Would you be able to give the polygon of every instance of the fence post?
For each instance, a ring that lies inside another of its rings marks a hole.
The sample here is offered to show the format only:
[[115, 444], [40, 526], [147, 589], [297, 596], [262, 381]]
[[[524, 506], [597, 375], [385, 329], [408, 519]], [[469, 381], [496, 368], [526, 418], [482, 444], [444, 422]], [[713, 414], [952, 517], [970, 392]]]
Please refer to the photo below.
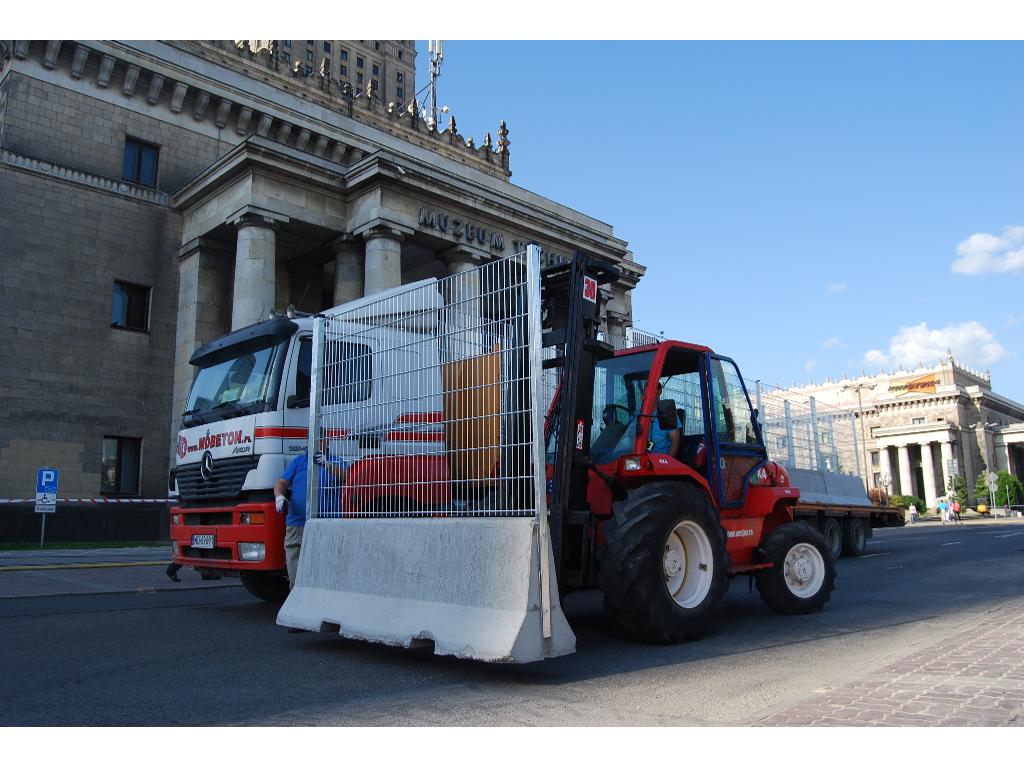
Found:
[[326, 328], [328, 318], [317, 316], [314, 320], [314, 330], [312, 342], [309, 420], [306, 455], [307, 469], [306, 519], [318, 517], [319, 485], [319, 468], [312, 462], [312, 458], [319, 449], [317, 444], [320, 428], [321, 392], [326, 374], [324, 367]]
[[822, 460], [822, 456], [820, 448], [820, 436], [817, 419], [816, 402], [814, 396], [809, 396], [810, 415], [812, 435], [813, 451], [814, 469], [821, 470]]
[[830, 440], [832, 448], [832, 471], [839, 472], [839, 463], [838, 448], [835, 433], [835, 417], [833, 414], [829, 414], [828, 419]]
[[763, 440], [764, 438], [764, 416], [762, 398], [762, 384], [760, 380], [755, 380], [756, 387], [755, 390], [757, 414], [758, 412], [757, 421]]
[[784, 402], [784, 411], [786, 434], [788, 462], [790, 468], [796, 468], [794, 438], [793, 423], [790, 402], [787, 398]]

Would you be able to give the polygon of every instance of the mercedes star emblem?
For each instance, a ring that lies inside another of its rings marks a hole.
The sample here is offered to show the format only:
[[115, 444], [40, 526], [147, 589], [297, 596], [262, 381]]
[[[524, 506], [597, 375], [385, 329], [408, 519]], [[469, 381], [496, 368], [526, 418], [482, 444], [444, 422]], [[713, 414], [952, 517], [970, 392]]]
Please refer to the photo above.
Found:
[[203, 456], [200, 463], [200, 473], [204, 481], [209, 481], [212, 476], [214, 467], [213, 462], [213, 457], [211, 451], [206, 451]]

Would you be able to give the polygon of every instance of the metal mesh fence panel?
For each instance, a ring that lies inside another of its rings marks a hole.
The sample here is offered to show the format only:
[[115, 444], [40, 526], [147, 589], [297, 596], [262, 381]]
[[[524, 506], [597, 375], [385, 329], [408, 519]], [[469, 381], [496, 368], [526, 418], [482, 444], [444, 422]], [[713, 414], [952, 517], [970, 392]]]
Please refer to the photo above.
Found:
[[309, 472], [308, 493], [311, 517], [535, 516], [543, 502], [543, 463], [539, 432], [546, 404], [540, 385], [539, 280], [537, 259], [518, 254], [440, 279], [424, 280], [353, 304], [315, 319], [309, 455], [321, 469]]

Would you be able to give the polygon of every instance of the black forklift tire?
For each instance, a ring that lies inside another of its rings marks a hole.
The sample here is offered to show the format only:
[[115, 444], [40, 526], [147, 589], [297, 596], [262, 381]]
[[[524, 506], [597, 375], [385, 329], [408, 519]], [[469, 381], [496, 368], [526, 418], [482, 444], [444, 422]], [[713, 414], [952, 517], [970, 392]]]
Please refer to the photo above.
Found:
[[267, 602], [277, 604], [283, 603], [288, 596], [289, 584], [286, 576], [260, 571], [242, 571], [241, 576], [241, 581], [248, 591], [256, 597]]
[[773, 610], [786, 615], [806, 614], [820, 611], [828, 601], [833, 590], [836, 573], [833, 558], [824, 537], [805, 521], [781, 525], [765, 537], [760, 548], [763, 553], [763, 562], [772, 562], [772, 568], [755, 571], [755, 579], [760, 596]]
[[825, 539], [834, 560], [838, 559], [842, 556], [844, 548], [844, 536], [843, 528], [838, 519], [831, 517], [824, 517], [822, 521], [821, 530], [822, 535]]
[[703, 490], [682, 482], [655, 482], [629, 491], [625, 500], [613, 503], [614, 516], [603, 525], [605, 542], [597, 551], [599, 567], [598, 583], [605, 596], [605, 608], [616, 622], [634, 639], [655, 644], [677, 643], [698, 638], [708, 631], [716, 609], [728, 585], [728, 561], [725, 532], [720, 523], [717, 511]]
[[870, 523], [867, 518], [850, 517], [845, 519], [843, 534], [843, 555], [857, 557], [864, 555], [867, 551], [869, 528]]

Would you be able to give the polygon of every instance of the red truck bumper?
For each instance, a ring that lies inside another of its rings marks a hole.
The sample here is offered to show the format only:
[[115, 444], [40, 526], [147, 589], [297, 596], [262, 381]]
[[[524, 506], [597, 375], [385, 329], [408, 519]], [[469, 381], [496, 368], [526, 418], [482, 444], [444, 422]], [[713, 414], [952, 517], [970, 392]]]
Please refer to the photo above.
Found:
[[170, 512], [170, 536], [173, 562], [206, 570], [235, 572], [250, 571], [285, 571], [286, 567], [283, 547], [285, 523], [284, 515], [277, 513], [273, 502], [260, 502], [221, 507], [201, 507], [195, 508], [173, 507]]

